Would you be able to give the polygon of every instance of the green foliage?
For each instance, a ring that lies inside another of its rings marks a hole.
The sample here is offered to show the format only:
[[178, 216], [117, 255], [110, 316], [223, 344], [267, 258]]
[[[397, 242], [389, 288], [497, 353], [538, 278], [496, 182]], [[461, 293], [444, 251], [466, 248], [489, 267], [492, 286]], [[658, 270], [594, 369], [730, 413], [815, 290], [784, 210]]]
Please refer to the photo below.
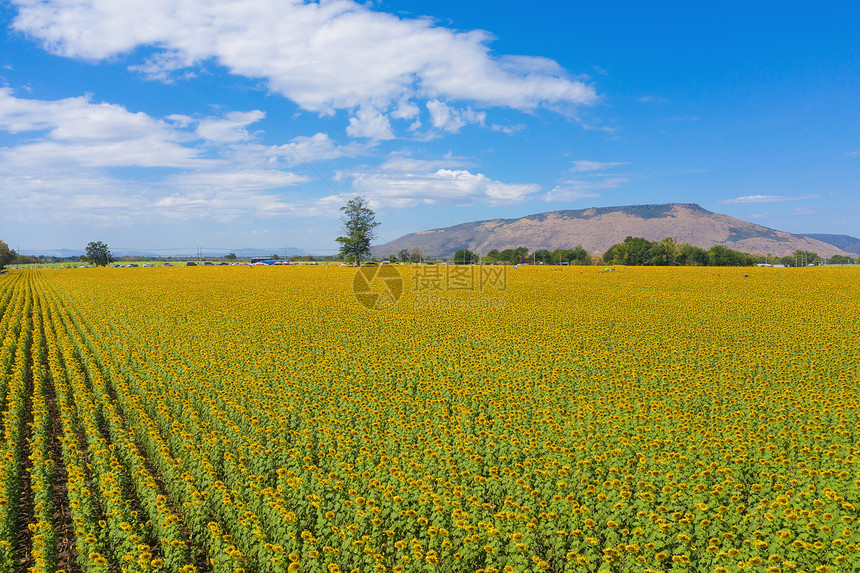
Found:
[[344, 236], [339, 237], [335, 240], [341, 244], [339, 255], [346, 259], [360, 264], [362, 256], [370, 255], [370, 243], [376, 236], [375, 229], [379, 224], [375, 219], [375, 212], [371, 210], [367, 201], [363, 197], [357, 196], [340, 209], [345, 214], [342, 220]]
[[616, 244], [609, 248], [603, 256], [604, 262], [615, 264], [640, 265], [651, 264], [651, 260], [654, 256], [652, 250], [656, 244], [643, 238], [634, 237], [628, 236], [623, 243]]
[[568, 263], [572, 264], [585, 265], [590, 264], [590, 255], [582, 246], [578, 246], [573, 249], [556, 249], [551, 256], [551, 263], [554, 264]]
[[755, 256], [726, 248], [720, 245], [716, 245], [708, 250], [709, 266], [750, 266], [755, 264]]
[[16, 259], [16, 255], [15, 251], [10, 249], [9, 247], [4, 241], [0, 240], [0, 271], [7, 265], [11, 263]]
[[795, 261], [795, 266], [805, 266], [822, 263], [823, 259], [814, 252], [800, 250], [796, 250], [793, 255]]
[[237, 259], [237, 255], [234, 253], [230, 253], [223, 257], [227, 260], [235, 260]]
[[97, 266], [106, 266], [114, 260], [106, 244], [100, 241], [96, 242], [91, 242], [87, 245], [85, 254], [83, 258], [92, 265]]
[[675, 264], [689, 266], [706, 266], [709, 261], [707, 251], [699, 247], [686, 243], [684, 243], [679, 246], [679, 250]]
[[399, 260], [404, 263], [409, 262], [411, 261], [410, 252], [406, 249], [401, 249], [398, 254]]
[[533, 254], [533, 259], [539, 264], [550, 264], [552, 260], [552, 254], [549, 250], [545, 249], [538, 249]]
[[528, 249], [525, 247], [518, 247], [515, 249], [505, 249], [501, 251], [494, 249], [488, 252], [486, 260], [489, 262], [504, 262], [516, 264], [519, 263], [530, 262], [529, 253]]
[[707, 251], [701, 248], [686, 243], [678, 244], [674, 238], [665, 238], [660, 241], [654, 242], [641, 238], [636, 238], [628, 236], [623, 243], [619, 243], [609, 248], [603, 256], [605, 262], [614, 264], [668, 266], [684, 265], [689, 266], [750, 266], [759, 262], [760, 258], [750, 254], [729, 249], [720, 245], [716, 245]]
[[834, 255], [828, 259], [828, 264], [851, 264], [854, 262], [850, 257], [841, 255]]
[[417, 247], [412, 249], [410, 256], [412, 262], [419, 263], [423, 261], [423, 255], [421, 249]]
[[457, 250], [452, 261], [456, 264], [473, 264], [479, 262], [479, 256], [472, 252], [464, 248]]

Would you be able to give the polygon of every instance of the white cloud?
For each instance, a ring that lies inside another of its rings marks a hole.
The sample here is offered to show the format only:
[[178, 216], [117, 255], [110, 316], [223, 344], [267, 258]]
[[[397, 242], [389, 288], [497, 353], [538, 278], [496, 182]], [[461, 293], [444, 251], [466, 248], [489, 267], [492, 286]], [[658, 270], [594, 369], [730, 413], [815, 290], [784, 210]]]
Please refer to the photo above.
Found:
[[457, 133], [464, 126], [470, 123], [477, 123], [483, 125], [486, 118], [486, 112], [476, 112], [469, 108], [462, 110], [453, 108], [438, 100], [430, 100], [426, 105], [431, 117], [431, 123], [433, 127], [449, 133]]
[[[352, 130], [381, 140], [387, 132], [381, 121], [373, 120], [373, 127], [365, 127], [372, 109], [401, 118], [414, 118], [414, 108], [404, 102], [415, 98], [473, 102], [482, 106], [497, 106], [526, 110], [542, 107], [560, 110], [596, 103], [598, 98], [592, 86], [573, 78], [554, 61], [539, 57], [494, 55], [489, 47], [492, 37], [483, 31], [459, 32], [439, 26], [428, 19], [404, 19], [352, 1], [304, 2], [297, 0], [180, 0], [129, 0], [122, 2], [70, 2], [63, 0], [13, 0], [19, 11], [12, 27], [40, 40], [45, 49], [60, 56], [95, 61], [127, 56], [131, 68], [161, 81], [213, 61], [237, 75], [264, 80], [270, 89], [296, 102], [304, 109], [331, 115], [336, 110], [358, 110]], [[133, 61], [140, 46], [157, 50], [146, 61]]]
[[184, 173], [168, 177], [166, 181], [169, 187], [183, 189], [230, 189], [238, 191], [255, 191], [281, 188], [308, 181], [308, 177], [288, 172], [273, 170], [231, 170], [222, 171], [209, 171]]
[[847, 156], [856, 156], [860, 155], [860, 151], [854, 151], [846, 153]]
[[628, 179], [619, 177], [614, 177], [595, 180], [570, 180], [558, 185], [544, 195], [543, 200], [550, 202], [569, 202], [584, 198], [600, 197], [600, 194], [596, 191], [617, 188], [628, 181]]
[[813, 199], [820, 196], [817, 194], [806, 194], [808, 195], [794, 196], [768, 195], [753, 195], [743, 196], [731, 199], [724, 200], [719, 203], [723, 204], [748, 204], [763, 203], [780, 202]]
[[257, 142], [246, 126], [264, 117], [260, 111], [230, 112], [221, 116], [196, 118], [182, 115], [169, 115], [163, 120], [116, 105], [92, 102], [87, 96], [50, 101], [15, 97], [9, 88], [0, 89], [0, 131], [24, 135], [10, 145], [0, 148], [0, 186], [3, 190], [2, 219], [24, 222], [84, 222], [102, 225], [122, 225], [137, 222], [156, 222], [166, 218], [229, 220], [244, 212], [266, 217], [281, 214], [329, 213], [329, 208], [314, 199], [286, 200], [285, 190], [310, 180], [311, 176], [293, 173], [286, 169], [301, 162], [296, 152], [310, 162], [363, 153], [367, 147], [355, 143], [340, 147], [325, 134], [294, 138], [289, 145], [269, 146]]
[[413, 102], [403, 97], [398, 103], [396, 107], [391, 114], [391, 117], [397, 119], [402, 119], [407, 120], [417, 118], [420, 112], [418, 106]]
[[229, 112], [224, 117], [206, 118], [199, 121], [196, 131], [198, 136], [212, 142], [220, 143], [249, 141], [253, 137], [247, 130], [247, 126], [264, 118], [266, 114], [258, 110], [247, 112]]
[[604, 162], [585, 160], [573, 161], [573, 166], [570, 171], [577, 172], [587, 172], [607, 170], [620, 166], [627, 165], [627, 162]]
[[544, 200], [548, 202], [571, 202], [585, 198], [595, 198], [601, 195], [592, 191], [571, 188], [562, 186], [556, 186], [544, 195]]
[[511, 125], [504, 125], [492, 124], [491, 129], [496, 132], [500, 132], [504, 133], [508, 135], [512, 135], [519, 131], [525, 129], [525, 125], [521, 124]]
[[416, 159], [411, 157], [394, 155], [385, 160], [379, 167], [380, 170], [390, 172], [399, 172], [410, 175], [419, 174], [424, 174], [442, 169], [449, 169], [459, 167], [467, 167], [472, 164], [466, 158], [454, 157], [449, 154], [444, 158], [432, 160], [420, 159]]
[[441, 168], [429, 170], [445, 162], [393, 158], [376, 169], [365, 169], [349, 173], [352, 178], [355, 191], [367, 197], [374, 207], [386, 207], [405, 208], [423, 204], [434, 205], [465, 205], [480, 204], [505, 205], [522, 200], [528, 194], [538, 191], [540, 187], [524, 184], [506, 183], [492, 179], [481, 173], [474, 173], [464, 169]]
[[354, 137], [369, 138], [373, 140], [389, 140], [395, 137], [392, 130], [389, 119], [375, 108], [360, 107], [354, 117], [350, 117], [349, 124], [346, 130], [348, 135]]
[[337, 145], [328, 134], [318, 133], [310, 137], [298, 136], [291, 140], [289, 144], [278, 147], [278, 154], [282, 156], [289, 166], [295, 165], [306, 162], [312, 162], [328, 160], [344, 157], [354, 157], [368, 152], [372, 145], [364, 145], [354, 142], [344, 145]]
[[46, 132], [42, 136], [19, 145], [0, 149], [0, 164], [35, 170], [55, 169], [69, 164], [92, 167], [190, 167], [206, 163], [199, 151], [184, 145], [192, 136], [163, 121], [141, 113], [133, 113], [121, 106], [105, 103], [93, 103], [85, 96], [52, 101], [18, 98], [7, 88], [0, 88], [0, 130], [13, 133], [32, 132]]

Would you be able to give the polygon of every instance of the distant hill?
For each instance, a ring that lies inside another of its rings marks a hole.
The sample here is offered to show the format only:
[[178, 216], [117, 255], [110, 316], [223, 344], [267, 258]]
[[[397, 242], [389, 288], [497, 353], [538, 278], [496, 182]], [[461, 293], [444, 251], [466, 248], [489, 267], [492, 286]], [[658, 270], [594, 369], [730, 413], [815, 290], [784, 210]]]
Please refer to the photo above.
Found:
[[827, 243], [854, 255], [860, 255], [860, 238], [847, 235], [827, 234], [805, 234], [804, 236]]
[[836, 245], [809, 236], [797, 235], [772, 229], [723, 214], [715, 213], [691, 203], [671, 203], [667, 204], [622, 206], [556, 211], [532, 215], [516, 219], [498, 219], [466, 223], [450, 227], [412, 233], [372, 249], [374, 256], [386, 256], [404, 249], [420, 248], [425, 256], [449, 256], [462, 247], [483, 255], [493, 249], [501, 250], [525, 245], [529, 250], [567, 248], [580, 245], [591, 253], [601, 254], [614, 244], [622, 241], [628, 236], [640, 237], [653, 241], [673, 236], [679, 243], [687, 243], [707, 249], [717, 244], [747, 253], [787, 256], [798, 250], [812, 251], [824, 257], [849, 254]]
[[[286, 249], [282, 248], [268, 249], [246, 248], [230, 251], [237, 255], [239, 258], [262, 257], [270, 256], [277, 253], [280, 257], [286, 256], [289, 257], [294, 255], [303, 256], [310, 255], [310, 253], [301, 249], [293, 247], [287, 247]], [[227, 253], [221, 253], [216, 256], [222, 256]]]

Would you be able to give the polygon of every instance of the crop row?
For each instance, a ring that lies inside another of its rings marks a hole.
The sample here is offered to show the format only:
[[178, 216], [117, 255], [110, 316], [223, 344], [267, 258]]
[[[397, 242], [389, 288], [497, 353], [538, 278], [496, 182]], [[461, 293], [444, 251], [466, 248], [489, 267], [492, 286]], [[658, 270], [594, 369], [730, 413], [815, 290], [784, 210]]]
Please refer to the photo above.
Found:
[[[287, 284], [276, 269], [231, 269], [219, 275], [153, 272], [142, 278], [72, 275], [45, 270], [0, 277], [3, 452], [0, 536], [0, 569], [107, 571], [474, 571], [840, 571], [860, 567], [857, 363], [855, 305], [843, 297], [860, 289], [851, 274], [789, 275], [783, 283], [758, 273], [759, 286], [728, 270], [628, 269], [612, 276], [531, 269], [513, 277], [502, 310], [447, 312], [404, 306], [387, 314], [365, 312], [350, 301], [346, 269], [296, 269]], [[68, 515], [75, 544], [70, 556], [59, 550], [64, 515]], [[801, 312], [785, 302], [802, 299], [816, 302]], [[567, 304], [574, 293], [581, 308]]]

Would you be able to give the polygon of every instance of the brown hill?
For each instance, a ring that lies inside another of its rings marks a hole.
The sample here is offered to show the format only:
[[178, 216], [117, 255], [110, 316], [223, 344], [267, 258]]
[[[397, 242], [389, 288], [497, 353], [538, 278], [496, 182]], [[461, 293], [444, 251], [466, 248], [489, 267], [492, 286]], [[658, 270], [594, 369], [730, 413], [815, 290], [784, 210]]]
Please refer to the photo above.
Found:
[[847, 254], [844, 250], [821, 240], [776, 230], [729, 216], [709, 211], [695, 204], [672, 203], [668, 204], [606, 207], [548, 212], [515, 219], [499, 219], [467, 223], [445, 228], [412, 233], [372, 249], [375, 256], [386, 256], [404, 249], [420, 248], [425, 256], [449, 256], [462, 247], [483, 255], [494, 248], [500, 250], [524, 246], [530, 250], [568, 248], [580, 245], [593, 254], [601, 254], [614, 244], [622, 241], [628, 236], [640, 237], [653, 241], [673, 236], [679, 243], [688, 243], [705, 249], [718, 245], [748, 253], [787, 256], [798, 250], [811, 251], [825, 257]]

